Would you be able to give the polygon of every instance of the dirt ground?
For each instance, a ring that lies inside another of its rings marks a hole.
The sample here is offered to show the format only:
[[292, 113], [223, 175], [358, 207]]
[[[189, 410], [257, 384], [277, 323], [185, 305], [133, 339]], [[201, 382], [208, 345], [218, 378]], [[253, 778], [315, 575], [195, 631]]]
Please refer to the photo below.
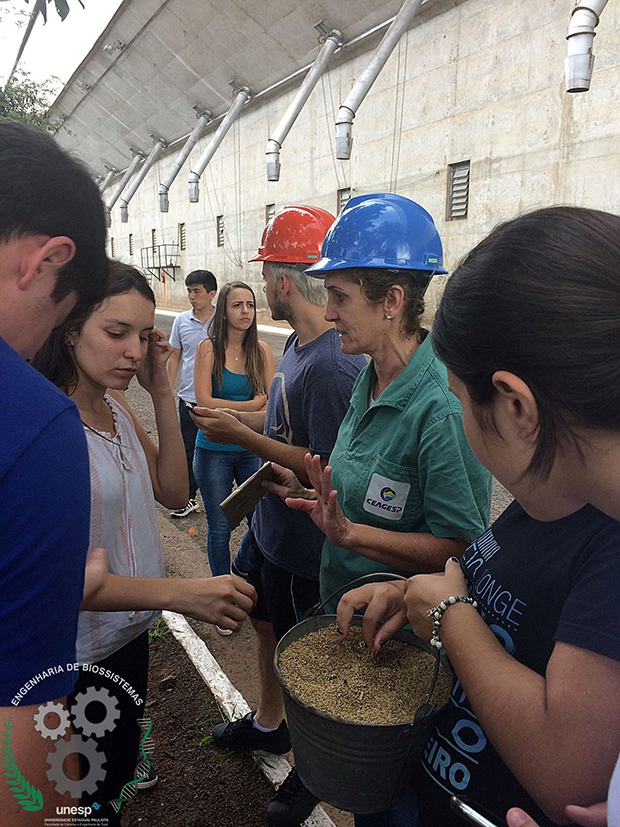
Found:
[[128, 805], [122, 827], [265, 827], [263, 812], [273, 794], [271, 784], [257, 767], [251, 754], [228, 753], [209, 742], [211, 729], [223, 719], [216, 703], [182, 648], [170, 633], [152, 640], [148, 698], [146, 714], [153, 720], [154, 753], [151, 759], [161, 781], [150, 790], [141, 791]]
[[[157, 640], [153, 646], [150, 697], [154, 702], [148, 711], [160, 735], [156, 738], [157, 768], [162, 782], [154, 789], [140, 794], [127, 811], [125, 827], [173, 827], [248, 827], [265, 824], [262, 814], [271, 795], [268, 782], [249, 756], [227, 756], [215, 747], [198, 746], [199, 742], [221, 718], [205, 686], [179, 645], [171, 638], [164, 641]], [[206, 522], [203, 510], [180, 519], [171, 518], [168, 511], [158, 506], [158, 515], [166, 559], [167, 575], [175, 577], [209, 576], [206, 548]], [[250, 623], [245, 623], [240, 633], [227, 637], [220, 636], [211, 625], [189, 619], [191, 625], [206, 644], [232, 682], [254, 709], [258, 699], [258, 676], [256, 667], [254, 634]], [[150, 398], [134, 381], [126, 396], [146, 428], [155, 431], [154, 417]], [[494, 520], [511, 501], [510, 495], [495, 482], [491, 516]], [[280, 358], [286, 338], [280, 335], [260, 334], [273, 348], [276, 361]], [[338, 827], [350, 827], [353, 819], [349, 814], [324, 807]], [[176, 687], [169, 693], [162, 693], [157, 687], [158, 681], [170, 674], [177, 675]], [[234, 556], [245, 531], [244, 523], [231, 536], [231, 549]], [[173, 319], [159, 315], [156, 323], [169, 333]]]

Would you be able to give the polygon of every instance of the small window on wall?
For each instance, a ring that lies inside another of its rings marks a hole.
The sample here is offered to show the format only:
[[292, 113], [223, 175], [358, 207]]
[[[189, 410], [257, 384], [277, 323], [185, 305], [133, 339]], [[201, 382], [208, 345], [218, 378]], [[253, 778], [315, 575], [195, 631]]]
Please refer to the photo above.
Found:
[[185, 223], [179, 223], [179, 246], [181, 251], [185, 251], [187, 247], [186, 240], [186, 227]]
[[151, 244], [153, 251], [154, 252], [155, 252], [157, 245], [157, 234], [156, 229], [152, 229], [151, 232]]
[[338, 189], [337, 206], [337, 213], [339, 214], [345, 206], [351, 197], [351, 188], [347, 188]]
[[449, 165], [447, 207], [447, 221], [467, 219], [468, 213], [469, 185], [470, 175], [470, 160]]
[[265, 223], [268, 224], [275, 215], [276, 210], [275, 203], [271, 203], [266, 205], [265, 210]]
[[115, 239], [111, 236], [110, 242], [110, 246], [111, 258], [115, 258], [116, 257], [115, 246]]
[[216, 217], [217, 241], [217, 247], [224, 247], [224, 237], [225, 235], [224, 218], [223, 214]]
[[129, 255], [132, 256], [134, 255], [134, 248], [133, 235], [131, 232], [128, 236]]

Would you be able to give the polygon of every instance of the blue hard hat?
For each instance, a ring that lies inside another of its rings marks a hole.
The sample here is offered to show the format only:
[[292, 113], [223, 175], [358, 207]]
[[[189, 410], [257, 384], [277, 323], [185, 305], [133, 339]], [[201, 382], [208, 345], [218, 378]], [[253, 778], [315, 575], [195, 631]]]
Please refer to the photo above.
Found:
[[328, 231], [322, 246], [320, 259], [304, 271], [318, 278], [324, 278], [327, 272], [355, 268], [369, 268], [422, 271], [428, 275], [427, 284], [432, 274], [444, 274], [442, 243], [431, 215], [417, 203], [403, 196], [388, 193], [355, 196], [349, 200], [336, 220]]

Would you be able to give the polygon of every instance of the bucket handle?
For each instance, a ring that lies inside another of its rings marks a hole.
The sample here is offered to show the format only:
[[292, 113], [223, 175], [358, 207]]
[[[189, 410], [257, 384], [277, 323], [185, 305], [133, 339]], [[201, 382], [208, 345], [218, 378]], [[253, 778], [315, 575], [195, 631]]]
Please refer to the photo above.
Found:
[[[399, 580], [406, 581], [410, 578], [391, 572], [374, 572], [356, 578], [341, 586], [335, 590], [322, 602], [316, 606], [312, 607], [307, 613], [307, 617], [314, 617], [338, 594], [361, 582], [371, 581], [372, 578], [380, 577], [387, 580]], [[440, 665], [440, 650], [435, 648], [433, 652], [435, 659], [434, 671], [425, 704], [428, 705], [435, 689], [438, 677]]]

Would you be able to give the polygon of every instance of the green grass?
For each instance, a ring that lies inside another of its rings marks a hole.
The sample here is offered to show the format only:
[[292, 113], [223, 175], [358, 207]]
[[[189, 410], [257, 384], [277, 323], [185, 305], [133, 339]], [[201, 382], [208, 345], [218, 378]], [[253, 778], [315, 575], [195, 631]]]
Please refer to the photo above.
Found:
[[152, 627], [148, 630], [148, 638], [149, 644], [156, 640], [166, 640], [171, 633], [171, 631], [162, 618], [160, 617]]
[[199, 746], [206, 746], [212, 743], [211, 731], [216, 724], [220, 723], [225, 719], [214, 697], [210, 694], [206, 694], [203, 699], [203, 707], [195, 721], [197, 742]]

